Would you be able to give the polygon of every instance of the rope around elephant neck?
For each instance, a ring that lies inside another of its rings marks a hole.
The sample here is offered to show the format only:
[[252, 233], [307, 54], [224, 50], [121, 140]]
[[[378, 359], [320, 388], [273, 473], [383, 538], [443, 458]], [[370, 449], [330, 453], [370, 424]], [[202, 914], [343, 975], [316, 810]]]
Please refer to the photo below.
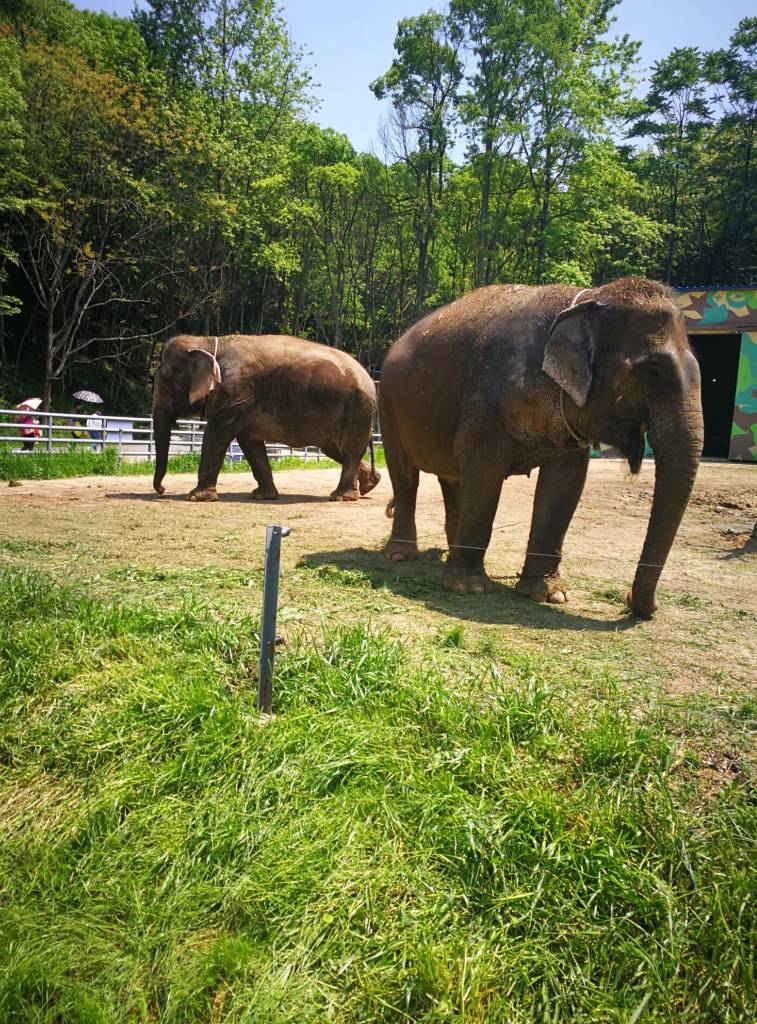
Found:
[[[580, 448], [585, 449], [591, 447], [591, 442], [580, 437], [573, 429], [568, 422], [565, 413], [564, 404], [565, 392], [561, 387], [559, 404], [560, 412], [563, 423], [569, 434], [578, 444]], [[580, 297], [591, 289], [583, 288], [576, 293], [571, 302], [568, 309], [574, 308]]]
[[561, 387], [560, 392], [560, 396], [559, 405], [561, 417], [564, 425], [570, 435], [578, 444], [580, 448], [585, 449], [590, 447], [591, 442], [582, 438], [573, 430], [568, 422], [565, 413], [564, 404], [565, 392]]

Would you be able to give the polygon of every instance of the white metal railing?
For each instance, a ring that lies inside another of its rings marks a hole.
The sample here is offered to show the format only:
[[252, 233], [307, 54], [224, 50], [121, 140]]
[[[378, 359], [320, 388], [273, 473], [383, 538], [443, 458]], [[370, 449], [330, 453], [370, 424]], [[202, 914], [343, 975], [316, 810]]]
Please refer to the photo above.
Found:
[[[95, 451], [116, 448], [119, 466], [126, 459], [155, 461], [155, 441], [152, 417], [124, 416], [100, 416], [101, 425], [87, 427], [87, 419], [91, 424], [92, 417], [81, 413], [27, 412], [16, 409], [0, 409], [0, 444], [11, 444], [13, 452], [21, 454], [30, 451], [51, 453], [68, 451], [85, 445]], [[179, 420], [171, 435], [169, 455], [200, 453], [206, 420]], [[269, 457], [278, 458], [291, 455], [309, 461], [319, 461], [327, 457], [315, 446], [296, 448], [282, 444], [272, 443], [266, 445]], [[225, 457], [232, 461], [240, 461], [244, 456], [237, 442], [233, 440]], [[40, 436], [31, 437], [23, 434], [22, 430], [31, 428], [40, 431]], [[377, 432], [373, 434], [374, 445], [382, 446], [381, 434]], [[28, 416], [33, 420], [33, 424], [20, 422]]]

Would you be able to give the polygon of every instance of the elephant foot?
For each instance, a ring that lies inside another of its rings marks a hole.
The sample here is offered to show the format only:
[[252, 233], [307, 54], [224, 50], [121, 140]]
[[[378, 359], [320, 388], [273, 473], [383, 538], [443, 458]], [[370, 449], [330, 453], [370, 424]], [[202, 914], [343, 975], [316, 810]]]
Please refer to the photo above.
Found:
[[360, 497], [360, 493], [357, 487], [345, 491], [335, 490], [330, 495], [330, 501], [357, 501]]
[[375, 488], [381, 479], [381, 475], [377, 470], [372, 471], [366, 466], [361, 466], [358, 475], [360, 495], [365, 495]]
[[558, 576], [537, 576], [529, 577], [521, 576], [514, 588], [519, 595], [538, 603], [565, 604], [568, 600], [568, 585]]
[[415, 560], [418, 556], [419, 552], [416, 543], [390, 539], [384, 547], [384, 556], [391, 561]]
[[196, 488], [188, 494], [187, 499], [192, 502], [213, 502], [218, 501], [218, 495], [215, 487], [209, 487], [204, 489]]
[[444, 589], [457, 594], [466, 594], [477, 595], [492, 591], [492, 583], [489, 577], [482, 571], [476, 572], [466, 571], [456, 568], [446, 568], [442, 578], [442, 585]]
[[657, 601], [653, 594], [649, 599], [643, 598], [639, 599], [634, 596], [633, 588], [626, 595], [626, 604], [629, 610], [635, 615], [641, 618], [651, 619], [659, 606]]
[[252, 500], [259, 501], [273, 501], [278, 499], [279, 493], [274, 487], [274, 489], [258, 486], [251, 493]]

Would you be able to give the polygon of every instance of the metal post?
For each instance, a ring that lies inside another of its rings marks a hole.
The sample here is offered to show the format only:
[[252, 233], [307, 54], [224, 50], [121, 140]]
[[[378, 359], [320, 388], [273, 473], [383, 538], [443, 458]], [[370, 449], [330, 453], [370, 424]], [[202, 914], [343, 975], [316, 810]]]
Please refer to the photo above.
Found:
[[52, 443], [53, 429], [52, 414], [47, 412], [47, 449], [48, 453], [52, 453]]
[[118, 474], [121, 475], [122, 473], [123, 445], [123, 428], [119, 426], [118, 435]]
[[[154, 423], [151, 417], [150, 422], [150, 426], [148, 440], [148, 462], [153, 460], [152, 459], [153, 433], [154, 427]], [[170, 437], [169, 439], [169, 451], [170, 449]]]
[[261, 712], [270, 713], [272, 705], [272, 681], [276, 639], [276, 628], [281, 546], [281, 539], [289, 534], [289, 528], [269, 524], [266, 531], [266, 546], [263, 591], [263, 603], [260, 636], [260, 650], [257, 707]]

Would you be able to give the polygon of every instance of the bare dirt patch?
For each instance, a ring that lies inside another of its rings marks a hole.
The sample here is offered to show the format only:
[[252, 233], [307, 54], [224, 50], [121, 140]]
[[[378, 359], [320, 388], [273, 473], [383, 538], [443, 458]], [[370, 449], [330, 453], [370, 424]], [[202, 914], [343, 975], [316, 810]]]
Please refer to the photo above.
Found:
[[[21, 487], [0, 489], [0, 538], [6, 541], [4, 557], [20, 559], [12, 544], [26, 544], [24, 561], [64, 569], [75, 563], [77, 575], [115, 566], [260, 571], [266, 523], [287, 524], [293, 532], [284, 544], [282, 601], [289, 616], [305, 623], [369, 620], [399, 633], [425, 637], [463, 621], [469, 646], [502, 643], [561, 651], [569, 668], [576, 656], [600, 669], [611, 654], [616, 671], [629, 680], [662, 684], [670, 691], [722, 693], [752, 687], [757, 663], [757, 555], [749, 536], [757, 516], [757, 466], [709, 463], [701, 467], [691, 503], [661, 582], [661, 610], [653, 622], [639, 622], [626, 615], [621, 605], [642, 546], [651, 503], [655, 469], [650, 462], [633, 481], [621, 463], [595, 459], [591, 465], [587, 487], [566, 540], [563, 572], [572, 585], [569, 605], [557, 608], [531, 605], [511, 593], [525, 552], [536, 475], [509, 479], [504, 486], [486, 566], [497, 583], [493, 594], [471, 597], [445, 594], [438, 585], [444, 548], [443, 509], [438, 485], [432, 477], [422, 477], [418, 506], [418, 533], [423, 555], [416, 563], [388, 563], [379, 552], [390, 528], [383, 510], [392, 492], [386, 471], [376, 490], [357, 503], [332, 502], [327, 498], [338, 478], [338, 470], [299, 470], [276, 474], [281, 500], [261, 503], [251, 501], [252, 478], [242, 474], [225, 474], [219, 481], [220, 502], [200, 505], [185, 501], [195, 477], [171, 476], [165, 497], [153, 495], [148, 477], [104, 478], [27, 482]], [[259, 590], [250, 586], [233, 597], [257, 613]]]

